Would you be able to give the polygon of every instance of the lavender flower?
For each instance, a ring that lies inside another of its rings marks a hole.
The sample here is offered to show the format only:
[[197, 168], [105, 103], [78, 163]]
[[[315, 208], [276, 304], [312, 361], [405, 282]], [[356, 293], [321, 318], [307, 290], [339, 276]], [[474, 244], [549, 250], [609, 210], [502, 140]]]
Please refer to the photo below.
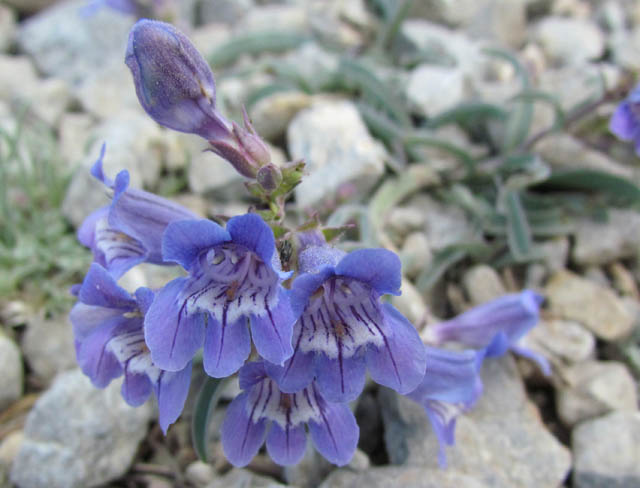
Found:
[[285, 393], [280, 390], [274, 380], [268, 375], [263, 362], [253, 362], [245, 365], [239, 372], [240, 387], [245, 391], [235, 398], [228, 408], [226, 417], [221, 430], [224, 453], [228, 460], [236, 466], [246, 466], [257, 453], [266, 438], [267, 451], [275, 462], [282, 465], [292, 465], [298, 463], [304, 455], [306, 446], [305, 423], [308, 428], [314, 446], [328, 461], [341, 466], [347, 464], [351, 460], [358, 442], [359, 430], [353, 414], [346, 404], [334, 403], [325, 400], [314, 383], [297, 392]]
[[120, 172], [114, 182], [105, 176], [102, 167], [106, 148], [103, 144], [100, 156], [91, 170], [91, 174], [113, 191], [113, 199], [110, 205], [97, 210], [85, 219], [78, 232], [78, 238], [82, 244], [90, 248], [93, 252], [95, 261], [102, 265], [117, 279], [132, 267], [142, 262], [148, 262], [156, 264], [170, 264], [163, 259], [161, 246], [163, 233], [169, 223], [178, 220], [198, 218], [196, 214], [177, 204], [147, 192], [129, 188], [129, 173], [125, 170]]
[[294, 320], [286, 290], [279, 285], [280, 281], [290, 275], [280, 272], [273, 233], [267, 224], [255, 213], [231, 218], [225, 229], [208, 220], [189, 220], [171, 223], [165, 232], [163, 244], [164, 259], [179, 263], [189, 272], [189, 276], [171, 281], [159, 291], [145, 318], [145, 336], [155, 363], [168, 370], [178, 370], [184, 367], [204, 341], [204, 369], [212, 377], [225, 377], [237, 371], [249, 355], [251, 347], [247, 321], [251, 323], [251, 334], [259, 355], [269, 361], [280, 364], [292, 355], [291, 338]]
[[355, 399], [363, 389], [366, 368], [374, 381], [403, 393], [408, 393], [417, 387], [424, 377], [426, 364], [425, 349], [413, 325], [391, 305], [380, 303], [381, 294], [398, 294], [401, 281], [400, 261], [394, 253], [384, 249], [365, 249], [347, 254], [327, 246], [312, 246], [302, 251], [299, 257], [300, 269], [305, 272], [293, 282], [291, 301], [295, 316], [299, 317], [294, 327], [294, 354], [282, 367], [267, 365], [270, 375], [276, 379], [282, 391], [295, 392], [309, 385], [315, 376], [319, 391], [328, 401], [343, 402]]
[[138, 99], [145, 110], [157, 123], [178, 131], [197, 134], [209, 140], [225, 139], [231, 137], [230, 124], [215, 110], [215, 84], [213, 75], [207, 63], [187, 37], [170, 24], [141, 18], [134, 26], [130, 32], [125, 61], [132, 73]]
[[132, 73], [139, 101], [148, 114], [158, 123], [171, 129], [199, 135], [209, 141], [212, 150], [231, 163], [238, 172], [247, 178], [255, 178], [260, 167], [270, 163], [270, 154], [268, 148], [253, 128], [245, 112], [244, 115], [244, 128], [228, 121], [215, 109], [215, 81], [209, 66], [187, 37], [170, 24], [143, 19], [135, 24], [130, 33], [125, 61]]
[[522, 343], [524, 336], [539, 322], [539, 308], [544, 300], [542, 296], [530, 290], [525, 290], [516, 294], [509, 294], [473, 308], [449, 320], [427, 327], [425, 340], [430, 343], [438, 345], [448, 341], [455, 341], [472, 348], [483, 349], [485, 357], [492, 357], [505, 354], [509, 349], [536, 362], [545, 374], [550, 374], [550, 367], [546, 358], [525, 347]]
[[158, 400], [160, 426], [165, 433], [169, 425], [177, 419], [182, 411], [189, 388], [191, 372], [191, 361], [176, 372], [163, 371], [154, 364], [144, 340], [143, 327], [143, 317], [153, 299], [153, 292], [145, 288], [139, 289], [133, 297], [118, 285], [105, 269], [94, 262], [78, 292], [79, 302], [73, 307], [70, 316], [73, 325], [77, 359], [82, 370], [96, 387], [104, 388], [114, 379], [124, 374], [122, 386], [122, 396], [129, 405], [138, 406], [144, 403], [153, 389]]
[[633, 141], [635, 145], [635, 150], [636, 154], [640, 155], [640, 85], [637, 85], [631, 92], [624, 101], [622, 101], [615, 111], [610, 121], [610, 129], [616, 136], [625, 141]]
[[478, 353], [471, 351], [456, 352], [427, 347], [427, 371], [421, 384], [412, 392], [406, 396], [423, 406], [436, 435], [440, 446], [438, 460], [441, 467], [446, 467], [446, 457], [445, 446], [454, 446], [455, 440], [454, 436], [456, 420], [460, 414], [470, 409], [476, 402], [482, 391], [482, 384], [477, 372], [481, 363]]

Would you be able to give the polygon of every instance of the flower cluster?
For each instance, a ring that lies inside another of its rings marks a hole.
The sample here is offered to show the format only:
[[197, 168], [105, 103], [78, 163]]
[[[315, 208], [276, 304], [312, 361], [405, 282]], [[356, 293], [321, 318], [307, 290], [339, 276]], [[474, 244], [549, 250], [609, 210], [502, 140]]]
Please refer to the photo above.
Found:
[[[319, 227], [306, 225], [303, 231], [283, 229], [283, 197], [296, 183], [297, 166], [274, 168], [267, 148], [245, 116], [243, 127], [228, 122], [215, 108], [215, 83], [208, 65], [185, 36], [169, 24], [142, 19], [131, 31], [126, 57], [141, 105], [156, 122], [173, 129], [197, 134], [247, 178], [253, 195], [261, 197], [266, 210], [228, 218], [223, 226], [153, 194], [130, 188], [128, 173], [122, 170], [112, 182], [103, 172], [104, 147], [91, 172], [112, 194], [112, 203], [90, 215], [79, 229], [79, 240], [93, 251], [94, 261], [82, 285], [73, 289], [79, 300], [71, 314], [79, 366], [98, 388], [123, 375], [122, 395], [130, 405], [140, 405], [154, 391], [158, 401], [160, 424], [164, 432], [179, 417], [188, 393], [192, 367], [201, 365], [195, 354], [202, 348], [202, 369], [213, 378], [225, 378], [238, 373], [242, 393], [230, 403], [222, 429], [223, 450], [231, 463], [240, 467], [249, 463], [264, 443], [273, 460], [282, 465], [296, 464], [304, 455], [307, 431], [315, 448], [333, 464], [348, 464], [357, 446], [359, 430], [348, 404], [362, 393], [367, 372], [374, 382], [389, 387], [423, 405], [442, 445], [452, 445], [456, 416], [474, 405], [482, 390], [478, 372], [484, 358], [511, 350], [537, 358], [519, 344], [524, 334], [536, 323], [540, 297], [531, 291], [508, 297], [429, 328], [430, 340], [436, 346], [452, 341], [476, 350], [456, 351], [426, 346], [411, 323], [383, 297], [400, 294], [401, 268], [398, 256], [386, 249], [363, 249], [345, 253], [326, 242]], [[132, 296], [115, 282], [130, 268], [144, 262], [182, 268], [184, 274], [157, 290], [139, 288]], [[294, 250], [283, 264], [277, 248], [286, 244]]]

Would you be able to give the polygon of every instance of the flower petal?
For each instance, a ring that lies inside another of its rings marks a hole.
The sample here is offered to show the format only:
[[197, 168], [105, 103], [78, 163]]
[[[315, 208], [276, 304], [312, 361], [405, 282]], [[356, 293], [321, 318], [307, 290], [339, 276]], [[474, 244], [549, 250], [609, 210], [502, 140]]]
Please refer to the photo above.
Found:
[[204, 342], [203, 363], [206, 373], [212, 377], [221, 378], [229, 376], [240, 369], [250, 354], [251, 348], [251, 342], [246, 317], [242, 317], [234, 322], [228, 323], [226, 319], [226, 313], [223, 311], [223, 318], [220, 323], [209, 314], [207, 329]]
[[267, 437], [266, 444], [269, 455], [276, 464], [287, 466], [294, 465], [301, 461], [304, 456], [306, 445], [306, 435], [303, 423], [295, 427], [288, 426], [284, 429], [279, 426], [276, 422], [273, 422], [269, 433]]
[[136, 306], [136, 302], [127, 291], [117, 285], [114, 279], [103, 267], [96, 263], [92, 263], [77, 296], [82, 303], [109, 308], [115, 308], [125, 310], [133, 310]]
[[182, 303], [179, 297], [189, 279], [183, 278], [177, 278], [166, 285], [157, 293], [144, 319], [144, 328], [145, 340], [151, 352], [153, 363], [160, 368], [171, 371], [178, 371], [183, 369], [202, 345], [204, 338], [204, 323], [203, 314], [199, 313], [190, 314], [186, 308], [186, 303]]
[[169, 426], [176, 421], [182, 412], [189, 390], [191, 377], [192, 365], [190, 361], [184, 369], [176, 372], [161, 371], [158, 380], [154, 386], [155, 393], [158, 401], [159, 419], [159, 423], [165, 435]]
[[289, 297], [287, 292], [283, 288], [279, 288], [279, 295], [277, 305], [272, 311], [265, 302], [266, 314], [261, 316], [251, 315], [251, 334], [257, 350], [261, 357], [274, 364], [283, 364], [293, 353], [291, 342], [293, 330], [293, 325], [296, 320], [291, 309]]
[[127, 320], [120, 316], [113, 316], [95, 327], [91, 323], [91, 329], [82, 331], [81, 334], [76, 334], [74, 330], [81, 330], [85, 325], [74, 316], [74, 310], [79, 309], [77, 304], [71, 314], [76, 342], [76, 351], [78, 363], [84, 374], [88, 376], [96, 387], [104, 388], [115, 378], [119, 377], [122, 373], [122, 368], [113, 353], [107, 350], [107, 344], [114, 336], [118, 330], [127, 326]]
[[329, 278], [334, 275], [334, 270], [330, 267], [324, 267], [315, 273], [308, 273], [300, 275], [293, 282], [290, 296], [291, 306], [294, 314], [297, 318], [303, 313], [309, 302], [310, 298], [317, 289]]
[[536, 363], [542, 372], [546, 376], [551, 376], [551, 367], [549, 362], [542, 354], [538, 353], [527, 347], [519, 343], [517, 343], [511, 346], [511, 350], [516, 353]]
[[321, 402], [321, 415], [318, 421], [310, 420], [308, 424], [312, 441], [317, 450], [329, 461], [339, 466], [348, 464], [356, 451], [359, 435], [359, 428], [352, 412], [346, 404]]
[[478, 379], [477, 356], [476, 351], [453, 351], [443, 350], [427, 346], [426, 350], [427, 356], [427, 365], [425, 377], [417, 388], [406, 396], [423, 405], [428, 400], [437, 400], [450, 403], [475, 403], [475, 386]]
[[195, 263], [198, 256], [203, 250], [211, 248], [222, 243], [230, 240], [230, 234], [217, 224], [208, 220], [203, 219], [199, 220], [190, 220], [176, 221], [169, 224], [164, 233], [162, 245], [163, 256], [165, 260], [177, 262], [187, 270], [191, 269]]
[[626, 141], [632, 140], [636, 135], [640, 125], [638, 120], [634, 116], [630, 108], [629, 102], [623, 101], [616, 109], [610, 120], [609, 127], [612, 133], [613, 133], [619, 138]]
[[[314, 353], [303, 353], [297, 346], [292, 356], [281, 366], [266, 362], [265, 367], [268, 374], [277, 383], [280, 390], [286, 393], [294, 393], [308, 386], [314, 378], [315, 374], [314, 363]], [[302, 339], [300, 335], [297, 339]]]
[[400, 295], [401, 277], [401, 264], [400, 260], [396, 254], [386, 249], [360, 249], [349, 253], [339, 262], [335, 269], [336, 274], [350, 277], [363, 282], [369, 285], [381, 294], [389, 294]]
[[439, 446], [438, 462], [441, 468], [446, 468], [447, 464], [445, 447], [455, 445], [455, 429], [457, 417], [464, 411], [460, 406], [436, 401], [432, 401], [424, 407], [430, 422], [438, 440]]
[[364, 357], [359, 354], [349, 357], [344, 357], [340, 353], [337, 358], [331, 359], [323, 353], [319, 353], [315, 355], [315, 369], [317, 376], [317, 385], [323, 397], [330, 402], [348, 402], [357, 398], [363, 390], [365, 379], [366, 366]]
[[95, 211], [85, 218], [77, 232], [77, 237], [81, 244], [93, 250], [95, 241], [95, 230], [97, 222], [102, 219], [107, 217], [109, 208], [109, 206], [105, 206]]
[[384, 344], [378, 348], [370, 347], [365, 354], [368, 368], [372, 379], [378, 383], [391, 388], [402, 394], [409, 393], [419, 385], [424, 378], [426, 366], [426, 352], [425, 347], [413, 325], [399, 312], [389, 304], [384, 304], [382, 307], [385, 318], [387, 332], [383, 333]]
[[129, 176], [127, 171], [121, 171], [116, 177], [114, 185], [114, 194], [112, 203], [110, 207], [108, 220], [110, 226], [125, 234], [134, 238], [141, 243], [147, 252], [148, 260], [155, 263], [163, 263], [162, 248], [163, 233], [170, 222], [200, 218], [195, 213], [169, 200], [141, 190], [129, 188]]
[[151, 382], [146, 374], [132, 373], [128, 373], [125, 367], [125, 373], [123, 382], [121, 388], [121, 394], [128, 405], [135, 407], [142, 405], [148, 398], [151, 392], [152, 386]]
[[243, 390], [247, 389], [261, 381], [266, 377], [265, 364], [263, 361], [254, 361], [245, 364], [238, 372], [239, 387]]
[[264, 418], [260, 419], [257, 423], [253, 423], [250, 419], [247, 402], [248, 398], [248, 392], [243, 392], [233, 400], [227, 409], [226, 415], [221, 428], [221, 437], [224, 454], [231, 464], [238, 467], [246, 466], [257, 453], [264, 441], [266, 422]]
[[273, 232], [270, 228], [259, 215], [253, 213], [249, 213], [244, 215], [234, 217], [229, 220], [226, 227], [234, 243], [242, 245], [259, 256], [265, 264], [270, 265], [275, 249], [275, 241]]

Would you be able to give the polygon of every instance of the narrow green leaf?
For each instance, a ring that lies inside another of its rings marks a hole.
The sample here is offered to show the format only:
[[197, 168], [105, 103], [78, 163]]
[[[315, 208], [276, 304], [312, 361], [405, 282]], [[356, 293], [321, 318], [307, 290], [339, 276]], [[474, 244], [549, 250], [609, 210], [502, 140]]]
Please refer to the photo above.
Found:
[[295, 32], [273, 31], [258, 32], [250, 33], [243, 36], [234, 37], [232, 40], [217, 47], [208, 57], [209, 64], [215, 67], [221, 67], [231, 63], [239, 57], [243, 55], [255, 55], [267, 52], [281, 52], [296, 48], [308, 40], [308, 37]]
[[191, 424], [192, 430], [192, 438], [193, 446], [200, 460], [207, 462], [209, 458], [207, 439], [207, 435], [210, 418], [220, 398], [221, 392], [225, 383], [225, 379], [214, 378], [207, 376], [196, 400]]
[[559, 130], [564, 126], [566, 118], [566, 114], [560, 102], [556, 97], [549, 93], [539, 90], [528, 89], [521, 92], [513, 97], [510, 101], [523, 101], [530, 102], [541, 101], [550, 105], [554, 110], [554, 121], [552, 126], [552, 130]]
[[553, 172], [551, 176], [537, 186], [536, 189], [549, 190], [568, 190], [600, 193], [605, 194], [614, 200], [630, 202], [636, 204], [640, 203], [640, 187], [625, 178], [601, 171], [585, 169], [577, 170], [562, 170]]
[[526, 260], [530, 257], [533, 245], [531, 231], [526, 215], [522, 206], [518, 192], [507, 190], [504, 196], [504, 205], [506, 213], [507, 223], [507, 240], [510, 250], [516, 261]]
[[412, 4], [412, 0], [404, 0], [400, 5], [396, 4], [395, 9], [393, 13], [385, 24], [384, 28], [377, 40], [379, 46], [384, 49], [388, 48], [392, 43], [396, 37], [398, 32], [410, 9]]
[[496, 251], [496, 246], [486, 244], [482, 242], [473, 242], [475, 243], [454, 244], [446, 247], [436, 252], [429, 267], [422, 272], [418, 277], [416, 283], [418, 290], [424, 293], [430, 290], [446, 272], [449, 269], [464, 258], [469, 257], [479, 261], [485, 261], [491, 257]]
[[347, 89], [360, 91], [364, 97], [372, 102], [383, 110], [400, 124], [407, 127], [411, 126], [411, 121], [406, 107], [402, 100], [398, 98], [388, 85], [379, 80], [370, 68], [363, 62], [348, 58], [341, 58], [336, 78], [336, 81], [340, 87]]
[[406, 135], [403, 139], [405, 145], [408, 151], [417, 146], [428, 146], [437, 148], [451, 154], [460, 160], [465, 166], [470, 174], [475, 171], [475, 159], [467, 152], [463, 149], [448, 142], [431, 136], [432, 135], [422, 134], [418, 132], [414, 132], [413, 134]]
[[482, 102], [464, 102], [429, 119], [426, 125], [428, 128], [435, 129], [450, 124], [466, 123], [472, 121], [476, 121], [480, 119], [497, 119], [502, 120], [506, 119], [508, 112], [498, 105]]

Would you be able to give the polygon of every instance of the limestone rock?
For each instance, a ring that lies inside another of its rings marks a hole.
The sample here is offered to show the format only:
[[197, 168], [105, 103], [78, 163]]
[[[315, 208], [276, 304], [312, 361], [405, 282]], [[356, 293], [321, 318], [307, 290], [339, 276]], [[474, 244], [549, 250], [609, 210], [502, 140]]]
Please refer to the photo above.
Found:
[[19, 399], [23, 391], [23, 368], [21, 355], [18, 346], [11, 339], [0, 333], [0, 370], [2, 373], [0, 376], [0, 412]]
[[124, 475], [134, 457], [139, 443], [146, 434], [152, 411], [149, 404], [136, 408], [129, 407], [120, 396], [120, 382], [114, 382], [104, 390], [96, 389], [79, 369], [60, 374], [51, 387], [40, 397], [28, 415], [24, 431], [24, 439], [11, 471], [11, 481], [20, 487], [41, 488], [88, 488], [98, 486]]
[[572, 432], [572, 446], [574, 457], [573, 488], [632, 488], [640, 485], [640, 465], [637, 461], [640, 457], [640, 412], [613, 412], [603, 417], [581, 423]]
[[634, 317], [625, 306], [623, 301], [610, 289], [592, 282], [569, 271], [558, 271], [551, 278], [546, 287], [546, 295], [549, 301], [551, 313], [557, 317], [577, 321], [589, 329], [600, 338], [611, 341], [623, 338], [631, 332], [634, 321]]
[[579, 422], [596, 417], [614, 410], [636, 411], [638, 402], [635, 381], [625, 366], [621, 363], [613, 361], [588, 361], [574, 365], [563, 372], [563, 377], [568, 383], [568, 387], [561, 387], [556, 393], [556, 403], [559, 416], [566, 425], [572, 426]]
[[[455, 436], [457, 444], [447, 450], [448, 470], [464, 475], [492, 487], [554, 488], [562, 484], [570, 469], [570, 454], [545, 427], [534, 404], [528, 400], [516, 364], [510, 356], [485, 361], [482, 368], [484, 391], [476, 406], [468, 413], [458, 418]], [[392, 463], [405, 463], [410, 466], [437, 469], [438, 444], [424, 411], [420, 405], [385, 388], [379, 394], [385, 429], [385, 443]]]
[[309, 174], [295, 190], [296, 200], [301, 209], [307, 209], [334, 197], [339, 190], [347, 185], [356, 185], [363, 193], [372, 187], [384, 171], [384, 162], [388, 156], [384, 147], [370, 135], [353, 103], [345, 101], [315, 103], [312, 107], [298, 113], [289, 126], [287, 136], [289, 152], [293, 160], [304, 159]]

